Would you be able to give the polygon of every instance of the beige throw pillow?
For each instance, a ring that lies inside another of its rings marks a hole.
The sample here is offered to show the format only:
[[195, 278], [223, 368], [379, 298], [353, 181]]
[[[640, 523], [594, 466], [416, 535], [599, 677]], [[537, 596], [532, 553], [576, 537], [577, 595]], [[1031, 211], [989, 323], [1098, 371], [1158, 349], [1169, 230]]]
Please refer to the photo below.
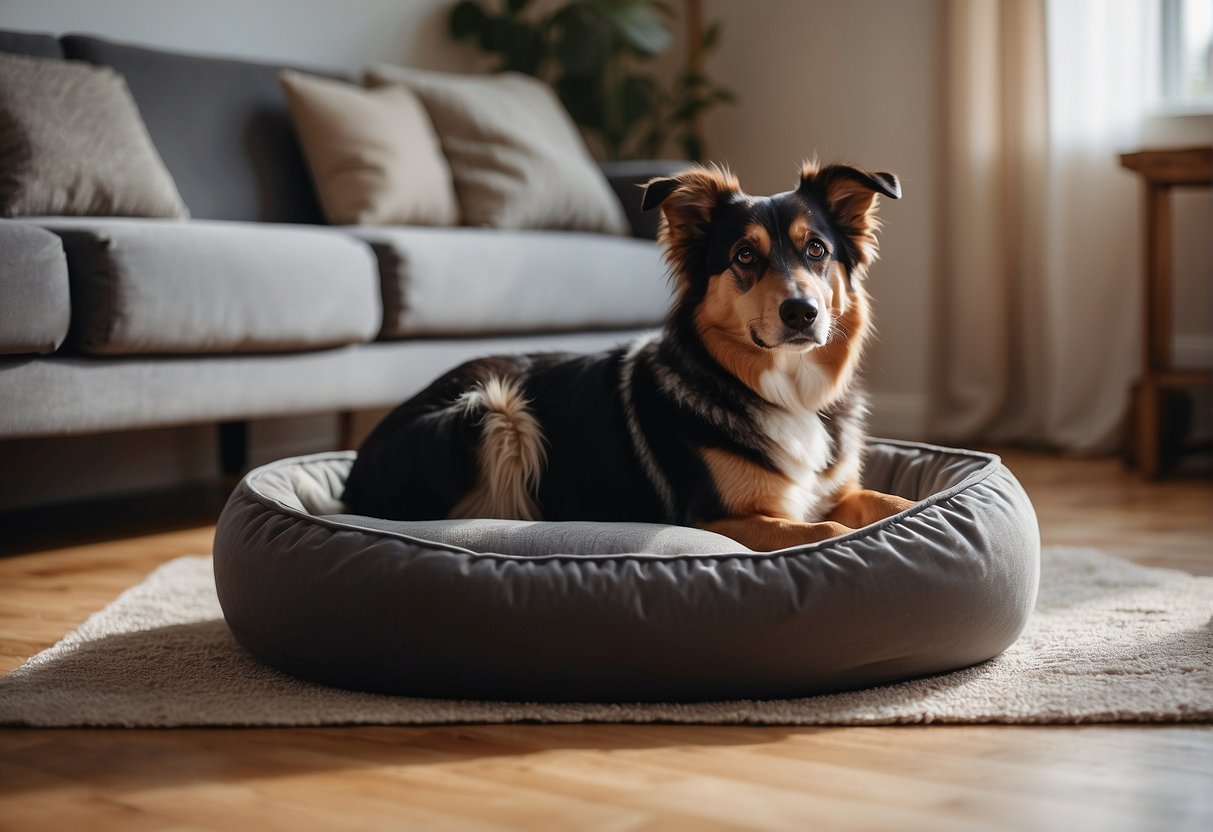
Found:
[[7, 217], [38, 215], [76, 215], [184, 218], [189, 214], [148, 133], [124, 78], [112, 69], [79, 62], [0, 54], [0, 215]]
[[286, 71], [280, 76], [296, 128], [323, 207], [330, 223], [346, 225], [451, 225], [459, 223], [459, 212], [449, 164], [443, 156], [437, 134], [423, 105], [408, 88], [392, 87], [369, 90], [347, 83]]
[[465, 224], [509, 229], [532, 228], [565, 229], [620, 234], [628, 232], [627, 220], [615, 194], [588, 150], [567, 112], [549, 86], [533, 78], [512, 72], [489, 76], [456, 75], [383, 65], [372, 68], [365, 79], [370, 87], [404, 84], [421, 98], [436, 127], [452, 170]]

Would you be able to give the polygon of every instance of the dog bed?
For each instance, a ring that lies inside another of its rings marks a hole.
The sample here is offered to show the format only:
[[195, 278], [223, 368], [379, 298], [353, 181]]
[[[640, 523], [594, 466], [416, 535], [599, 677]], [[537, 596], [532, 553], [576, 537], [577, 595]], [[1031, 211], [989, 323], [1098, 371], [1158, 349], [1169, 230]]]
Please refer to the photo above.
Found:
[[1034, 605], [1039, 573], [1039, 532], [1033, 507], [1016, 479], [995, 455], [875, 439], [870, 443], [865, 485], [919, 501], [904, 513], [838, 538], [772, 553], [755, 553], [727, 538], [699, 530], [643, 524], [541, 523], [496, 520], [400, 522], [331, 513], [355, 454], [326, 453], [278, 461], [249, 472], [229, 499], [218, 524], [214, 553], [216, 584], [225, 617], [237, 641], [268, 664], [291, 674], [338, 687], [426, 697], [553, 701], [668, 701], [795, 697], [862, 687], [965, 667], [994, 657], [1018, 638]]

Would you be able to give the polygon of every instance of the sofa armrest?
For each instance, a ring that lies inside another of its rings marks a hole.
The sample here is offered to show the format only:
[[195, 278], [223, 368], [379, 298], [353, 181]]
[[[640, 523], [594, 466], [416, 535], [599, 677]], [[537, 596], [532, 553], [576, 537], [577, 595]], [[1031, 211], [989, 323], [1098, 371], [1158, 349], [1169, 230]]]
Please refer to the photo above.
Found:
[[66, 338], [70, 321], [70, 294], [67, 262], [62, 243], [56, 235], [30, 224], [0, 219], [0, 356], [24, 354], [45, 354], [55, 352]]
[[686, 168], [691, 163], [677, 160], [629, 160], [601, 163], [601, 168], [624, 208], [634, 236], [643, 238], [656, 239], [658, 228], [659, 212], [645, 212], [641, 210], [642, 185], [654, 177], [666, 176]]

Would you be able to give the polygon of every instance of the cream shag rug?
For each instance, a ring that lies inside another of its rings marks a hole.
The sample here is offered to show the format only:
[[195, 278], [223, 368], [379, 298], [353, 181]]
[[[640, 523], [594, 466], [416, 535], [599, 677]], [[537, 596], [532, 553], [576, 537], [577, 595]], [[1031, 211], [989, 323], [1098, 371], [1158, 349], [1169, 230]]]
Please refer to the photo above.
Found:
[[0, 680], [0, 723], [36, 726], [253, 726], [507, 722], [661, 722], [811, 725], [926, 723], [1040, 723], [1206, 721], [1213, 718], [1213, 579], [1142, 567], [1090, 550], [1054, 547], [1043, 550], [1041, 588], [1036, 612], [1022, 638], [1002, 655], [981, 665], [948, 674], [854, 692], [791, 700], [706, 702], [690, 704], [541, 704], [415, 699], [341, 691], [298, 680], [261, 665], [236, 644], [223, 622], [213, 586], [210, 557], [186, 557], [167, 563], [60, 642]]

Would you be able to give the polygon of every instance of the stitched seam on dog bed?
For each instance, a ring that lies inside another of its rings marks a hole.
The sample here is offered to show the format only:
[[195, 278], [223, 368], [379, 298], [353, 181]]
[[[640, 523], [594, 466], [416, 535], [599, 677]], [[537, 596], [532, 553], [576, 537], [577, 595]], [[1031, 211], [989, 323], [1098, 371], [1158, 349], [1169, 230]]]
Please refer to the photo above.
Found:
[[[929, 509], [950, 501], [961, 493], [982, 484], [999, 470], [1007, 470], [997, 455], [898, 440], [882, 440], [871, 443], [985, 460], [987, 464], [955, 485], [928, 497], [901, 513], [845, 534], [813, 544], [768, 552], [740, 552], [728, 554], [701, 554], [687, 553], [672, 555], [629, 553], [578, 556], [567, 554], [535, 555], [517, 555], [479, 552], [437, 541], [431, 541], [399, 533], [367, 528], [323, 519], [292, 508], [253, 489], [251, 484], [263, 471], [292, 463], [293, 459], [282, 460], [251, 472], [240, 484], [242, 496], [276, 513], [282, 513], [336, 532], [354, 532], [377, 538], [395, 539], [425, 549], [445, 551], [482, 558], [527, 562], [565, 561], [570, 562], [634, 560], [641, 563], [668, 562], [675, 560], [764, 559], [809, 555], [851, 540], [877, 535], [889, 527], [909, 519]], [[305, 459], [320, 461], [350, 458], [351, 451], [310, 456]]]

